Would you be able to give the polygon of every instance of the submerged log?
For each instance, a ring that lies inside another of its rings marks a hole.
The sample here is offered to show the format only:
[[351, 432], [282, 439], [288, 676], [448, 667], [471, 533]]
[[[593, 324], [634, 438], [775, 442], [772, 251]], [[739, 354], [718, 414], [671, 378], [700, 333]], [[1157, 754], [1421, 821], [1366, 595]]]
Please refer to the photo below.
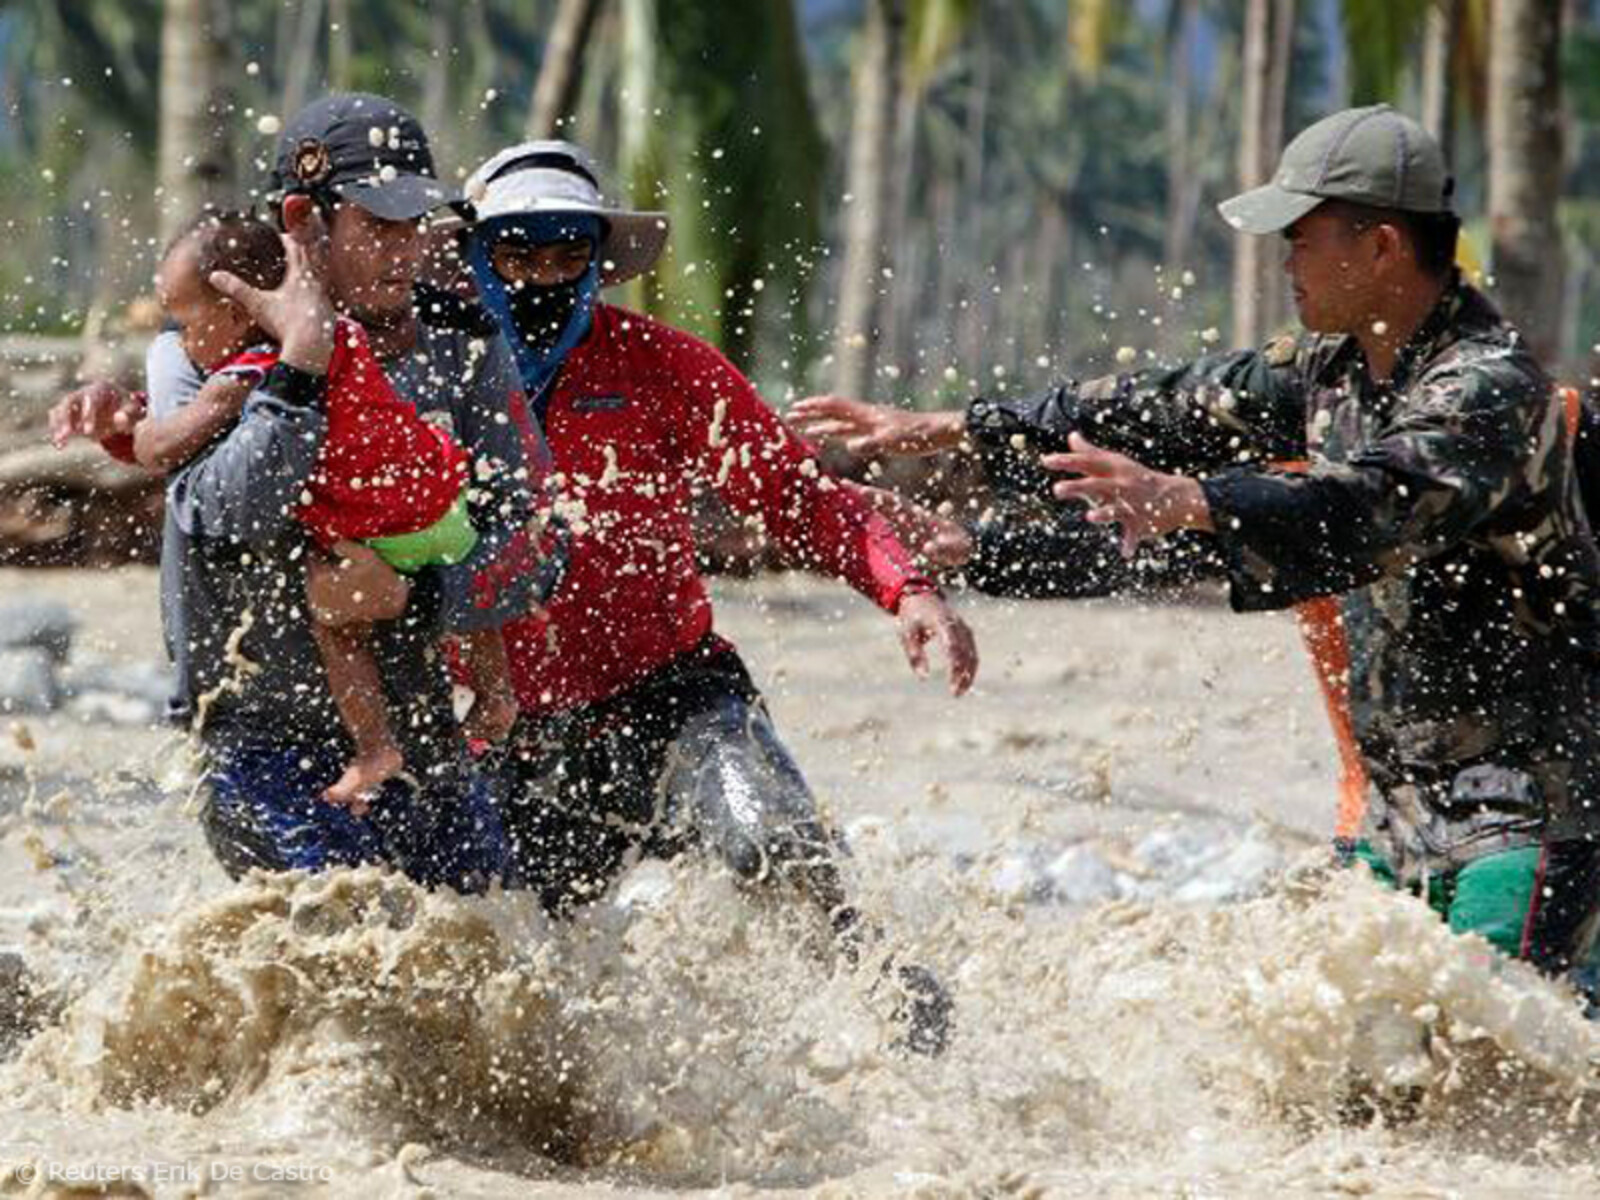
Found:
[[162, 497], [161, 480], [140, 469], [111, 459], [96, 444], [76, 443], [60, 450], [42, 441], [0, 454], [0, 566], [103, 566], [132, 561], [155, 562], [158, 552]]
[[50, 406], [85, 377], [110, 380], [126, 387], [138, 387], [147, 335], [127, 333], [92, 346], [83, 339], [12, 333], [0, 335], [0, 566], [103, 566], [132, 561], [155, 562], [158, 553], [162, 487], [159, 478], [110, 457], [93, 443], [78, 440], [59, 450], [48, 441], [45, 419]]

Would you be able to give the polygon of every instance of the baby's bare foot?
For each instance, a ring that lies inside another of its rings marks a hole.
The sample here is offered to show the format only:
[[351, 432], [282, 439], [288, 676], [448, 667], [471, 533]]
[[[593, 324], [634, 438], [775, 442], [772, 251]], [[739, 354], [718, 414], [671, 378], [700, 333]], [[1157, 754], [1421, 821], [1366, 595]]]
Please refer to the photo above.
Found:
[[403, 769], [403, 759], [398, 749], [390, 743], [359, 755], [352, 759], [339, 779], [325, 790], [323, 798], [327, 802], [347, 809], [353, 816], [362, 817], [370, 810], [370, 798], [387, 780], [400, 774]]
[[476, 699], [462, 730], [469, 739], [494, 744], [501, 742], [506, 738], [515, 722], [520, 710], [513, 695], [508, 693], [500, 695], [482, 695]]

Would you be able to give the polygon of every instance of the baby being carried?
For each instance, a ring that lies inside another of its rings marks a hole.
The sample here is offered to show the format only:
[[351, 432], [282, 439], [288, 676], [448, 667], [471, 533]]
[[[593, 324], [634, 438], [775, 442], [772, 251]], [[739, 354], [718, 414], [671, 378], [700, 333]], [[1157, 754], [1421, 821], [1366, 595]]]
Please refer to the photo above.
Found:
[[[323, 554], [345, 541], [362, 541], [401, 574], [464, 561], [478, 540], [466, 509], [471, 461], [449, 433], [423, 419], [389, 384], [360, 324], [343, 317], [337, 321], [325, 392], [326, 431], [319, 460], [296, 513]], [[207, 381], [195, 398], [172, 414], [144, 418], [134, 430], [134, 453], [143, 466], [166, 473], [184, 465], [236, 424], [246, 399], [277, 361], [277, 349], [243, 309], [209, 284], [212, 272], [225, 271], [262, 290], [280, 287], [287, 267], [281, 237], [270, 225], [244, 213], [205, 213], [190, 224], [169, 246], [157, 271], [157, 290], [165, 311], [180, 328], [182, 349]], [[390, 726], [383, 688], [364, 625], [336, 624], [313, 610], [313, 628], [332, 694], [355, 749], [344, 772], [323, 795], [360, 816], [371, 793], [405, 767]], [[517, 715], [501, 633], [492, 628], [463, 635], [467, 669], [476, 699], [467, 724], [468, 736], [490, 742], [502, 741]]]

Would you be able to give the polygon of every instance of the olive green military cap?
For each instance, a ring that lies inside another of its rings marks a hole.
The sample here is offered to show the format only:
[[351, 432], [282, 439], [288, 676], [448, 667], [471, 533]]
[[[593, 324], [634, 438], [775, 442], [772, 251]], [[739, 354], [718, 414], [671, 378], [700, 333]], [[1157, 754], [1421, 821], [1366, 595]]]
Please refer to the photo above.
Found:
[[1220, 203], [1219, 212], [1230, 225], [1243, 232], [1265, 235], [1278, 232], [1297, 222], [1325, 200], [1336, 199], [1379, 208], [1425, 213], [1449, 213], [1453, 186], [1440, 145], [1421, 125], [1384, 104], [1340, 111], [1308, 127], [1287, 145], [1271, 182]]

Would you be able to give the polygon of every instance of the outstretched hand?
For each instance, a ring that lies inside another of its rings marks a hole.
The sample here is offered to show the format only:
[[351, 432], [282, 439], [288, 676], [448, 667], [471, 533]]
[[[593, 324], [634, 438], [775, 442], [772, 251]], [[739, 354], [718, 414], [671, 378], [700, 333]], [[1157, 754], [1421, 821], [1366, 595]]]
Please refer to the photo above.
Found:
[[1097, 523], [1114, 523], [1121, 526], [1123, 555], [1132, 556], [1140, 543], [1183, 528], [1206, 530], [1213, 529], [1209, 505], [1199, 482], [1189, 477], [1155, 471], [1126, 456], [1095, 446], [1076, 432], [1069, 437], [1070, 452], [1044, 455], [1039, 461], [1048, 470], [1077, 474], [1079, 478], [1057, 481], [1051, 488], [1056, 498], [1082, 500], [1088, 503], [1087, 520]]
[[142, 392], [125, 392], [120, 388], [107, 382], [94, 382], [77, 389], [58, 402], [48, 411], [47, 422], [50, 439], [57, 448], [62, 448], [73, 438], [82, 437], [103, 441], [116, 435], [129, 433], [146, 412], [146, 398]]
[[944, 597], [935, 592], [920, 592], [902, 597], [897, 614], [900, 637], [908, 662], [919, 677], [926, 677], [929, 670], [927, 648], [930, 642], [937, 642], [942, 646], [948, 665], [949, 684], [952, 695], [960, 697], [971, 687], [976, 675], [979, 661], [975, 638], [970, 628], [952, 609]]
[[280, 361], [313, 374], [324, 374], [332, 354], [334, 311], [326, 289], [327, 231], [319, 213], [313, 207], [306, 217], [291, 225], [292, 232], [283, 236], [287, 267], [281, 286], [270, 291], [257, 288], [227, 271], [212, 272], [209, 281], [213, 287], [244, 309], [260, 327], [280, 345]]
[[816, 395], [797, 401], [788, 411], [788, 419], [804, 435], [824, 440], [838, 440], [852, 453], [867, 457], [901, 457], [930, 455], [959, 446], [965, 432], [960, 412], [915, 413], [833, 395]]
[[838, 484], [870, 505], [886, 519], [899, 541], [926, 566], [937, 569], [955, 569], [964, 566], [975, 552], [972, 536], [961, 524], [892, 491], [846, 480], [836, 480]]

